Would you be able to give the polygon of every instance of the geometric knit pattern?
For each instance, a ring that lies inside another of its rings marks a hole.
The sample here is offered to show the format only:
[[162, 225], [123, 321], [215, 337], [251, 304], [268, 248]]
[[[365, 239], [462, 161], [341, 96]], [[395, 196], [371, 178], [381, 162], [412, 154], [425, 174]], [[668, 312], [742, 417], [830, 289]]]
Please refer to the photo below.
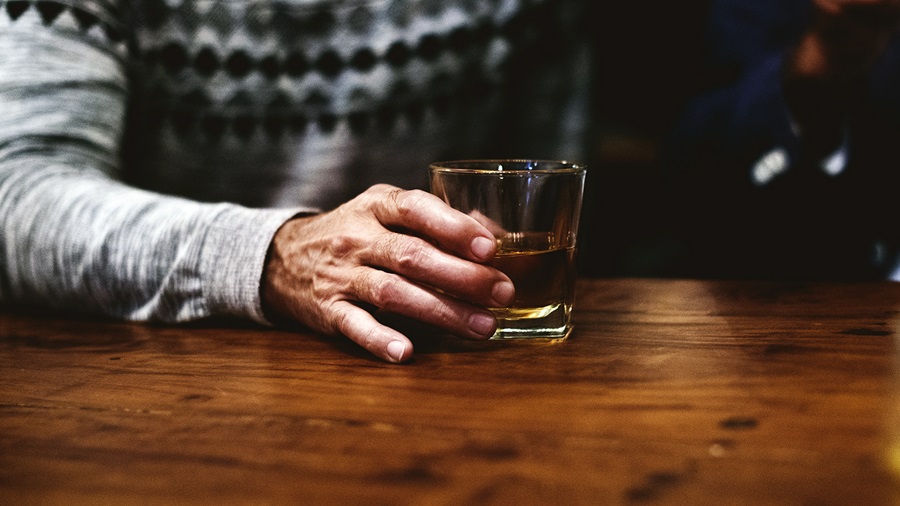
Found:
[[[547, 89], [538, 92], [546, 97], [568, 98], [573, 80], [558, 72], [542, 70], [542, 65], [558, 65], [577, 31], [572, 29], [574, 2], [561, 0], [0, 0], [0, 24], [32, 22], [116, 54], [129, 74], [129, 116], [123, 137], [121, 178], [149, 189], [210, 201], [228, 200], [254, 206], [308, 204], [331, 207], [381, 179], [403, 186], [422, 187], [425, 164], [436, 157], [493, 156], [498, 136], [510, 136], [515, 129], [538, 131], [555, 129], [542, 117], [508, 101], [508, 95], [543, 78]], [[504, 156], [533, 155], [510, 150]], [[371, 153], [347, 159], [347, 153]]]
[[[206, 2], [141, 0], [133, 13], [139, 26], [137, 44], [146, 92], [159, 105], [154, 111], [178, 111], [178, 115], [168, 118], [180, 134], [198, 124], [213, 142], [228, 127], [239, 137], [247, 138], [256, 127], [274, 138], [315, 120], [327, 132], [339, 121], [347, 121], [355, 132], [365, 127], [371, 119], [378, 119], [382, 128], [398, 114], [419, 114], [424, 107], [441, 112], [460, 99], [476, 98], [489, 92], [502, 76], [514, 43], [521, 49], [527, 41], [557, 41], [560, 29], [548, 34], [550, 8], [559, 10], [562, 2], [533, 2], [524, 9], [507, 2], [469, 0], [412, 2], [405, 0], [382, 2]], [[205, 117], [201, 114], [213, 105], [223, 114]]]

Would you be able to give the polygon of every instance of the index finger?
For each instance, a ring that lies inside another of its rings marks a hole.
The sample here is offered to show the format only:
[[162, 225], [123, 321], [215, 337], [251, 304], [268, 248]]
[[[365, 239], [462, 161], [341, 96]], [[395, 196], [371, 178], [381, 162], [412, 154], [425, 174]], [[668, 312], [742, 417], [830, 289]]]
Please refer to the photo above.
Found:
[[493, 258], [497, 247], [495, 236], [483, 225], [471, 217], [452, 208], [435, 195], [419, 190], [402, 190], [394, 188], [386, 190], [385, 197], [375, 202], [372, 210], [378, 220], [387, 227], [402, 227], [423, 238], [436, 243], [442, 248], [463, 258], [478, 262], [484, 262]]

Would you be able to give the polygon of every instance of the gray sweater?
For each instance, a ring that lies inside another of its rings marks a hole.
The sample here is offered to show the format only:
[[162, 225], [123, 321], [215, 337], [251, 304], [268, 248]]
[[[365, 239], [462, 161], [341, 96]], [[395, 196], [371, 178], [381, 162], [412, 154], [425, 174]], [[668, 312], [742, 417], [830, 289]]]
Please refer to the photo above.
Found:
[[268, 242], [282, 223], [299, 212], [333, 208], [376, 182], [388, 182], [405, 188], [424, 187], [427, 162], [445, 158], [484, 157], [580, 158], [585, 120], [586, 53], [575, 29], [577, 2], [496, 0], [66, 0], [52, 1], [0, 0], [0, 301], [19, 301], [96, 312], [133, 320], [185, 321], [215, 315], [232, 315], [265, 322], [258, 293]]

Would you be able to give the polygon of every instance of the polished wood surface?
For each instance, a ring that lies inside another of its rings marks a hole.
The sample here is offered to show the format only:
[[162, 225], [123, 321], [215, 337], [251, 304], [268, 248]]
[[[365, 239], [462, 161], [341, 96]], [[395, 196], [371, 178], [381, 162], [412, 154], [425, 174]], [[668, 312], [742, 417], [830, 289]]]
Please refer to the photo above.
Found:
[[400, 367], [379, 362], [348, 343], [302, 333], [221, 322], [175, 327], [122, 323], [16, 308], [0, 309], [0, 504], [899, 504], [897, 491], [883, 464], [895, 395], [894, 341], [900, 328], [900, 284], [798, 284], [619, 279], [582, 280], [578, 293], [575, 332], [566, 343], [471, 343], [419, 333], [415, 361]]

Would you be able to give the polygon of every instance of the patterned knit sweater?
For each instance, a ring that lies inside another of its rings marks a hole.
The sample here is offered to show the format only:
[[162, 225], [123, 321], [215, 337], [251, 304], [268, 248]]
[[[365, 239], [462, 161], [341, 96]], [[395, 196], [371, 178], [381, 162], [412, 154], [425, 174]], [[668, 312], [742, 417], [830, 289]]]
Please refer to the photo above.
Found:
[[486, 157], [580, 158], [585, 114], [587, 54], [580, 40], [578, 2], [555, 0], [0, 0], [0, 301], [22, 301], [99, 312], [127, 319], [181, 321], [216, 315], [234, 315], [264, 321], [258, 288], [268, 245], [278, 226], [298, 212], [335, 207], [376, 182], [386, 182], [407, 188], [424, 187], [427, 162], [449, 158]]

